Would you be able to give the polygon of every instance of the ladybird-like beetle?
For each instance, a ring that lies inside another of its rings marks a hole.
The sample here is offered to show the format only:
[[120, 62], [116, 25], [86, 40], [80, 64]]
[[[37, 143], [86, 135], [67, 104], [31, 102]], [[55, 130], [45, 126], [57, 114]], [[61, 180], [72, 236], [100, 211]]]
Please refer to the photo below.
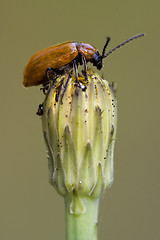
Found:
[[108, 36], [101, 55], [96, 48], [88, 43], [79, 43], [70, 41], [47, 48], [34, 54], [29, 61], [25, 67], [24, 73], [23, 84], [25, 87], [34, 86], [47, 83], [48, 79], [46, 70], [49, 69], [49, 74], [51, 74], [53, 79], [60, 75], [65, 73], [71, 70], [75, 67], [77, 68], [79, 64], [84, 65], [84, 71], [86, 68], [86, 63], [91, 62], [99, 71], [102, 67], [102, 63], [103, 59], [107, 57], [107, 56], [118, 48], [124, 45], [134, 39], [145, 35], [142, 33], [131, 38], [114, 48], [106, 54], [105, 53], [106, 48], [110, 40]]

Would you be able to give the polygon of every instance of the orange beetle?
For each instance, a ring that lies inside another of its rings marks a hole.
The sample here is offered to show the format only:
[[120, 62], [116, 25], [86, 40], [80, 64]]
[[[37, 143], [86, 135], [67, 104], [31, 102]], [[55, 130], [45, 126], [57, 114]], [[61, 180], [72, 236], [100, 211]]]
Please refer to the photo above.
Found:
[[108, 36], [106, 42], [101, 55], [94, 46], [87, 43], [79, 43], [70, 41], [47, 48], [38, 52], [33, 55], [25, 67], [23, 81], [23, 85], [26, 87], [32, 86], [36, 86], [42, 84], [46, 84], [49, 82], [50, 78], [49, 76], [51, 75], [51, 79], [54, 79], [59, 76], [75, 68], [76, 70], [79, 64], [84, 65], [84, 74], [86, 71], [86, 63], [91, 62], [99, 71], [102, 67], [102, 60], [118, 48], [132, 40], [139, 37], [144, 36], [144, 34], [139, 34], [129, 39], [116, 47], [110, 51], [106, 55], [105, 52], [106, 48], [110, 40]]
[[[98, 52], [96, 48], [91, 45], [86, 43], [66, 42], [61, 44], [60, 44], [50, 47], [38, 52], [31, 57], [25, 68], [24, 73], [23, 83], [25, 87], [31, 86], [35, 86], [47, 82], [46, 74], [46, 70], [51, 68], [52, 72], [53, 78], [66, 72], [67, 72], [72, 69], [74, 64], [78, 65], [79, 62], [81, 65], [83, 60], [90, 61], [94, 55], [95, 53], [95, 57], [99, 56], [100, 54]], [[102, 66], [102, 60], [100, 57], [100, 63], [99, 70]]]

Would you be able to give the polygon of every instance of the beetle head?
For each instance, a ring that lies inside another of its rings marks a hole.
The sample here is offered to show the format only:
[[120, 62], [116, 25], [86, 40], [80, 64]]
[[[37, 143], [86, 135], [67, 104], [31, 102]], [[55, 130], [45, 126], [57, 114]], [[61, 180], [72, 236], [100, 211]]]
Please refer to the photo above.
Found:
[[93, 62], [93, 66], [96, 66], [99, 71], [102, 67], [102, 59], [103, 59], [101, 55], [98, 51], [96, 51], [90, 61], [92, 64]]

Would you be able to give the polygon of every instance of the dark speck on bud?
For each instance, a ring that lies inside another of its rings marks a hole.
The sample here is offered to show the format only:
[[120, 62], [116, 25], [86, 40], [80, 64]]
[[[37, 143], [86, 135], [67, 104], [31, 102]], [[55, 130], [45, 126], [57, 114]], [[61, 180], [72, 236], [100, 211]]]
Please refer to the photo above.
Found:
[[41, 103], [39, 106], [36, 114], [40, 116], [44, 115], [43, 114], [43, 105]]

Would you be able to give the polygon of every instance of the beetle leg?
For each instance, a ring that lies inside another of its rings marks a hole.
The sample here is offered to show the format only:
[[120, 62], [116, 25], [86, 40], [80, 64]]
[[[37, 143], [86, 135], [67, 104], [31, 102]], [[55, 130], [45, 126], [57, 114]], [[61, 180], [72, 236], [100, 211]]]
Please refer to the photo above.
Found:
[[73, 67], [75, 75], [75, 82], [79, 84], [78, 77], [78, 69], [77, 64], [75, 59], [73, 62]]
[[42, 88], [39, 89], [42, 90], [44, 94], [44, 95], [48, 95], [47, 94], [49, 87], [49, 83], [44, 83]]
[[[50, 67], [49, 66], [46, 70], [46, 74], [45, 78], [46, 78], [42, 88], [39, 89], [42, 90], [45, 96], [46, 94], [47, 96], [48, 91], [49, 92], [51, 85], [53, 85], [55, 81], [56, 77], [56, 73], [54, 69]], [[50, 84], [51, 83], [53, 84]]]
[[88, 81], [87, 72], [87, 63], [85, 57], [84, 58], [83, 54], [81, 54], [82, 61], [84, 68], [84, 72], [85, 80]]

